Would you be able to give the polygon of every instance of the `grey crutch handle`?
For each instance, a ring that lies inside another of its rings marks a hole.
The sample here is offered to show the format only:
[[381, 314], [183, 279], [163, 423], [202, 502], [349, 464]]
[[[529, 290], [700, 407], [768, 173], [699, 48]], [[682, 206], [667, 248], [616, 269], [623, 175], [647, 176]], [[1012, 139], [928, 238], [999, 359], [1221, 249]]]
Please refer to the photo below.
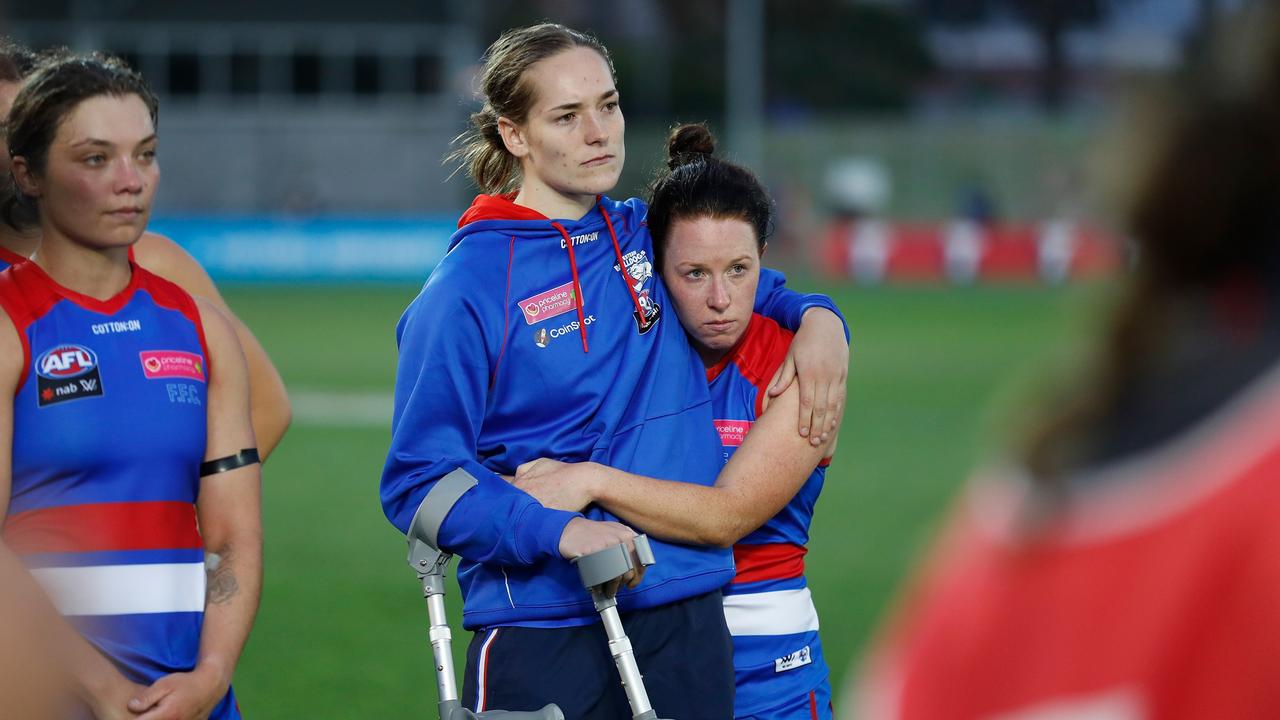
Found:
[[[634, 569], [632, 557], [625, 544], [618, 544], [573, 560], [584, 585], [590, 592], [608, 638], [610, 652], [616, 663], [622, 684], [632, 710], [632, 720], [659, 720], [651, 705], [633, 651], [619, 616], [615, 596], [605, 594], [605, 585]], [[633, 540], [636, 558], [643, 567], [655, 565], [656, 560], [646, 535], [637, 535]]]
[[[624, 544], [619, 544], [579, 557], [573, 561], [579, 572], [581, 580], [586, 588], [591, 589], [616, 579], [634, 568], [630, 554]], [[656, 563], [647, 535], [640, 534], [633, 539], [637, 558], [642, 566], [647, 567]]]

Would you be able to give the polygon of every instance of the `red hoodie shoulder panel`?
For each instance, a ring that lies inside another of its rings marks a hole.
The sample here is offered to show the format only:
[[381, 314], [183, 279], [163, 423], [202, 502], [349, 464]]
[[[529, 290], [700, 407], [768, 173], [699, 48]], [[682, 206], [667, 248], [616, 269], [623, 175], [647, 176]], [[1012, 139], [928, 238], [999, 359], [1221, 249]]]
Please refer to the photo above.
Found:
[[546, 216], [530, 208], [516, 204], [514, 200], [516, 193], [497, 195], [487, 195], [483, 194], [476, 196], [471, 206], [463, 213], [458, 222], [459, 229], [472, 222], [484, 220], [550, 220]]

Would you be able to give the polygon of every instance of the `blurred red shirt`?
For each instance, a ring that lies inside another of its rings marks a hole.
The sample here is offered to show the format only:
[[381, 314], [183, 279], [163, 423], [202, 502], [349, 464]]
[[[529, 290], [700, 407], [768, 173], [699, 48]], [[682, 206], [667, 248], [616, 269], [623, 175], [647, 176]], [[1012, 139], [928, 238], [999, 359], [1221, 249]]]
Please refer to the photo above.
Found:
[[1159, 449], [1075, 479], [1065, 500], [1030, 531], [1026, 481], [1010, 470], [980, 475], [958, 506], [919, 579], [864, 670], [859, 689], [859, 718], [1031, 720], [1165, 718], [1280, 718], [1280, 371], [1272, 371], [1206, 421]]

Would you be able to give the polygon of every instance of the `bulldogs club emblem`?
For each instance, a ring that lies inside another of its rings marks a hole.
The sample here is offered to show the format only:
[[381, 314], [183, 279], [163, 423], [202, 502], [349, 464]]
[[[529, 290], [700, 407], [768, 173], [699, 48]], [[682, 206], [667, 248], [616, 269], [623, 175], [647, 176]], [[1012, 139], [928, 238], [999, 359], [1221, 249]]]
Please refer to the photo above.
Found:
[[[653, 266], [643, 249], [624, 254], [623, 259], [630, 285], [635, 294], [639, 309], [633, 313], [639, 334], [645, 334], [655, 326], [661, 315], [661, 306], [652, 298], [650, 281], [653, 277]], [[614, 269], [621, 272], [621, 267], [615, 264]]]
[[637, 295], [637, 301], [641, 309], [633, 313], [639, 334], [645, 334], [656, 325], [661, 313], [661, 307], [649, 295], [648, 289]]

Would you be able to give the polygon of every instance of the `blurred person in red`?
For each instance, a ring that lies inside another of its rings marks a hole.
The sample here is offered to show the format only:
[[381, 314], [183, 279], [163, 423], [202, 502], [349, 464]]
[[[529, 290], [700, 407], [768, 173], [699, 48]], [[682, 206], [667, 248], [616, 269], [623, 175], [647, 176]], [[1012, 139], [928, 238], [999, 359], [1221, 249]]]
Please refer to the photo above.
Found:
[[[1160, 117], [1155, 151], [1127, 216], [1139, 257], [1110, 316], [1094, 368], [1052, 403], [1012, 462], [975, 476], [925, 565], [864, 668], [851, 711], [865, 718], [1039, 720], [1053, 718], [1280, 718], [1280, 588], [1280, 525], [1274, 518], [1280, 499], [1280, 47], [1280, 13], [1251, 25], [1271, 31], [1244, 62], [1224, 62], [1220, 72], [1199, 72]], [[1228, 50], [1241, 60], [1245, 44], [1236, 36]]]

